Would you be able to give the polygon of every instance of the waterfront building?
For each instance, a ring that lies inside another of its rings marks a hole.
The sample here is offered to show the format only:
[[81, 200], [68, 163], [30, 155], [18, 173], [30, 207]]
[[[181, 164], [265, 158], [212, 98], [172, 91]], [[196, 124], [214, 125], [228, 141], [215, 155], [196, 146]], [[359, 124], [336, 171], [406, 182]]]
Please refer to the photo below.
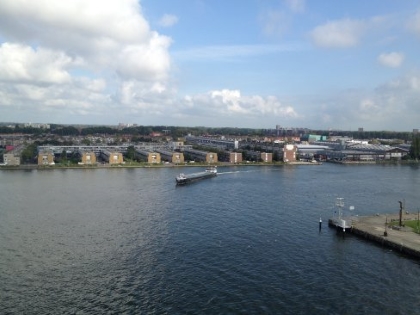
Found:
[[94, 152], [82, 152], [81, 155], [81, 164], [86, 165], [93, 165], [97, 163], [97, 161], [96, 156]]
[[20, 157], [15, 155], [16, 154], [10, 153], [5, 153], [7, 154], [3, 154], [3, 159], [4, 165], [12, 166], [16, 166], [20, 165]]
[[119, 164], [123, 164], [124, 162], [122, 153], [118, 152], [113, 152], [106, 150], [102, 150], [100, 153], [101, 157], [110, 164], [112, 165]]
[[164, 150], [162, 149], [157, 149], [156, 152], [160, 154], [162, 160], [175, 164], [179, 164], [184, 163], [184, 154], [180, 152]]
[[232, 163], [236, 164], [237, 163], [241, 163], [243, 159], [242, 157], [242, 153], [236, 152], [230, 152], [229, 157], [229, 162]]
[[161, 157], [160, 153], [152, 151], [142, 150], [136, 150], [136, 152], [140, 157], [141, 160], [151, 164], [160, 164], [161, 162]]
[[297, 146], [292, 144], [286, 144], [283, 149], [283, 162], [295, 162], [297, 158]]
[[191, 160], [195, 160], [208, 163], [210, 164], [219, 162], [218, 161], [218, 157], [217, 153], [211, 152], [202, 151], [193, 149], [188, 149], [184, 148], [183, 152], [185, 157], [187, 157], [188, 156]]
[[38, 165], [42, 166], [53, 165], [55, 164], [54, 159], [54, 154], [51, 152], [40, 152], [38, 155]]

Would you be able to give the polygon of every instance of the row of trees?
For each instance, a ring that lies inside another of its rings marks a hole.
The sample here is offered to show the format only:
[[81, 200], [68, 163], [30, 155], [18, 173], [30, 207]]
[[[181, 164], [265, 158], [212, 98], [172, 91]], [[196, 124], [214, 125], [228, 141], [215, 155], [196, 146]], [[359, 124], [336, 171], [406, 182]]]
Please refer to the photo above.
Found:
[[[51, 124], [49, 129], [26, 127], [16, 125], [12, 127], [4, 126], [0, 126], [0, 133], [7, 134], [18, 133], [38, 135], [41, 134], [54, 134], [62, 136], [76, 136], [99, 135], [124, 135], [147, 136], [154, 132], [157, 132], [169, 135], [175, 138], [184, 136], [188, 134], [199, 136], [206, 135], [219, 135], [242, 136], [261, 136], [273, 135], [276, 131], [272, 129], [233, 128], [229, 127], [213, 128], [200, 126], [196, 127], [163, 126], [165, 125], [155, 126], [138, 126], [119, 129], [108, 126], [67, 126]], [[346, 136], [358, 139], [398, 139], [406, 141], [410, 141], [413, 136], [413, 132], [379, 131], [337, 131], [315, 130], [307, 130], [308, 133], [322, 135]], [[292, 136], [301, 136], [299, 133]]]

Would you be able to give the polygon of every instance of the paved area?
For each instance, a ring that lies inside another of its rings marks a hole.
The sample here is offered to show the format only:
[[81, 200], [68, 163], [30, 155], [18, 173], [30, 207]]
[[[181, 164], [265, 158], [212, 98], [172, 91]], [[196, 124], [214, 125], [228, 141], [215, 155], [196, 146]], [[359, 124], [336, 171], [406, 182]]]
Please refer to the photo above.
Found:
[[[389, 241], [394, 243], [400, 245], [410, 248], [417, 251], [420, 251], [420, 234], [415, 233], [411, 228], [407, 227], [403, 227], [399, 228], [399, 214], [381, 214], [381, 215], [362, 217], [357, 217], [353, 222], [353, 226], [359, 230], [376, 236], [383, 237]], [[417, 214], [404, 214], [402, 224], [406, 220], [417, 220], [418, 216]], [[391, 229], [390, 228], [386, 228], [387, 234], [386, 238], [384, 235], [385, 230], [385, 226], [386, 220], [389, 224], [392, 221], [396, 227]]]

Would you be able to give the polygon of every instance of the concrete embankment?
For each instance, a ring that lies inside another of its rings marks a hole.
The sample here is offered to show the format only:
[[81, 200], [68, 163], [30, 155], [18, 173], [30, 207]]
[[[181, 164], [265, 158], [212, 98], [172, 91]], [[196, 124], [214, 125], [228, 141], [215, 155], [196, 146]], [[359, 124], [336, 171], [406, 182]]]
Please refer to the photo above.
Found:
[[[353, 226], [350, 232], [353, 234], [374, 242], [380, 245], [388, 247], [394, 250], [411, 256], [420, 260], [420, 234], [415, 233], [410, 227], [398, 227], [399, 219], [398, 215], [392, 214], [383, 215], [379, 215], [366, 217], [359, 217], [353, 221]], [[404, 214], [403, 219], [403, 224], [405, 220], [417, 220], [417, 214]], [[392, 228], [386, 227], [386, 221], [388, 224], [392, 222], [396, 226]]]

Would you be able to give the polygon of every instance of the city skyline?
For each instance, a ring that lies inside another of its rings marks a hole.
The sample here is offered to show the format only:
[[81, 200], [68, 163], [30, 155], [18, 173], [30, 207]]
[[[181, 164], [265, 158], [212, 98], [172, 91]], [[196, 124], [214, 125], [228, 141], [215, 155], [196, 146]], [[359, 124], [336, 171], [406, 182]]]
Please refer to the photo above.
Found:
[[266, 1], [256, 0], [246, 2], [198, 0], [194, 1], [130, 0], [49, 1], [5, 0], [0, 3], [0, 114], [2, 121], [74, 124], [116, 125], [120, 122], [142, 125], [229, 127], [265, 129], [275, 126], [305, 126], [310, 129], [411, 131], [420, 127], [420, 5], [415, 1], [396, 2], [389, 0], [355, 1], [347, 2], [291, 0]]

